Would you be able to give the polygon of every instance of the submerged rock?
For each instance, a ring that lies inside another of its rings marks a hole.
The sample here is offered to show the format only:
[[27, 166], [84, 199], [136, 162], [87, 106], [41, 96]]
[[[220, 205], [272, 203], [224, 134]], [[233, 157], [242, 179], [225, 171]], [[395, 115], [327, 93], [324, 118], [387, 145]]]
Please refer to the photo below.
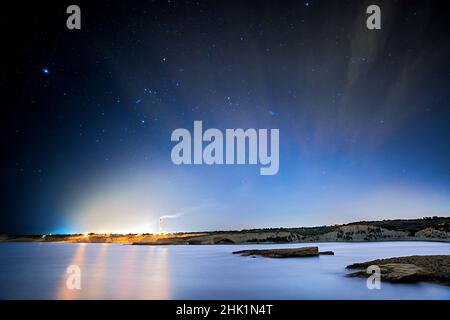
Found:
[[[441, 283], [450, 285], [450, 255], [428, 255], [426, 256], [420, 256], [398, 257], [386, 259], [379, 259], [361, 263], [357, 263], [347, 266], [348, 269], [365, 269], [371, 265], [375, 265], [379, 267], [381, 272], [381, 279], [390, 282], [412, 282], [425, 281]], [[349, 275], [354, 276], [368, 277], [370, 275], [364, 270]]]
[[243, 256], [260, 256], [274, 258], [302, 257], [319, 256], [319, 251], [318, 247], [302, 247], [300, 248], [296, 248], [274, 249], [263, 249], [245, 250], [233, 252], [233, 254], [239, 254]]

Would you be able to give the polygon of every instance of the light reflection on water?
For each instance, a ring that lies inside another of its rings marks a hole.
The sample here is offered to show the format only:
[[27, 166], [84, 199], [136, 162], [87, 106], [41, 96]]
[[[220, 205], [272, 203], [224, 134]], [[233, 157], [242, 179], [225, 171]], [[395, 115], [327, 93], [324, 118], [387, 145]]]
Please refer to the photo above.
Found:
[[[450, 299], [450, 287], [433, 284], [396, 284], [382, 283], [382, 290], [367, 290], [364, 279], [345, 277], [350, 272], [344, 268], [348, 264], [380, 258], [421, 254], [450, 254], [450, 244], [433, 242], [381, 242], [377, 243], [336, 243], [265, 245], [176, 246], [135, 246], [112, 244], [29, 243], [0, 243], [0, 299], [7, 299]], [[307, 258], [277, 259], [242, 257], [231, 254], [235, 250], [255, 248], [292, 247], [318, 245], [321, 251], [333, 250], [336, 255]], [[81, 269], [81, 290], [69, 290], [66, 286], [66, 270], [69, 265], [78, 265]]]
[[[81, 290], [69, 290], [65, 287], [67, 287], [67, 278], [65, 277], [59, 282], [61, 282], [58, 288], [58, 291], [56, 297], [58, 299], [78, 299], [80, 294]], [[80, 267], [84, 265], [85, 253], [86, 244], [82, 243], [83, 244], [77, 244], [73, 257], [69, 264], [69, 266], [71, 265], [75, 265]]]

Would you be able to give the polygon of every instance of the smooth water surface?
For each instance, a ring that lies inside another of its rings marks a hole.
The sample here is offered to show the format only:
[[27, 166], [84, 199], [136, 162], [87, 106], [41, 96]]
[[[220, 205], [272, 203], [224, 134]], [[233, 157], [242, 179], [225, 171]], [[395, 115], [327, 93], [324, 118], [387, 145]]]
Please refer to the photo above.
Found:
[[[112, 244], [32, 243], [0, 243], [0, 299], [450, 299], [450, 287], [441, 285], [425, 283], [413, 284], [396, 284], [382, 283], [381, 290], [369, 290], [366, 286], [366, 279], [346, 277], [351, 272], [344, 267], [350, 264], [380, 258], [414, 255], [450, 254], [450, 243], [426, 242], [374, 242], [370, 243], [331, 243], [264, 245], [151, 246], [139, 246]], [[232, 251], [255, 248], [300, 247], [318, 245], [321, 251], [334, 250], [335, 256], [279, 259], [233, 256]], [[81, 290], [68, 290], [66, 284], [68, 275], [66, 271], [69, 265], [78, 265], [81, 271]]]

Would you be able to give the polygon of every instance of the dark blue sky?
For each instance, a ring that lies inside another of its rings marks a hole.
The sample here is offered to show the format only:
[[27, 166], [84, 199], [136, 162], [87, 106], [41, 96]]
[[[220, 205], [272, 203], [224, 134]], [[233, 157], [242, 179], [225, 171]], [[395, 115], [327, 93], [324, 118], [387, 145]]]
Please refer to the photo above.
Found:
[[[88, 232], [157, 232], [159, 215], [174, 215], [164, 223], [170, 231], [231, 229], [331, 224], [362, 220], [450, 215], [450, 65], [449, 12], [442, 1], [376, 1], [382, 9], [382, 30], [370, 31], [365, 27], [367, 1], [130, 1], [120, 4], [101, 1], [94, 4], [81, 0], [82, 30], [70, 31], [65, 28], [65, 9], [70, 3], [38, 5], [25, 12], [17, 5], [9, 5], [3, 10], [2, 31], [10, 57], [2, 62], [6, 71], [1, 76], [0, 89], [8, 95], [2, 110], [2, 148], [5, 154], [1, 163], [2, 194], [1, 233]], [[276, 176], [259, 176], [259, 166], [175, 166], [170, 160], [171, 133], [176, 127], [192, 129], [194, 120], [202, 120], [204, 128], [280, 128], [280, 170]]]

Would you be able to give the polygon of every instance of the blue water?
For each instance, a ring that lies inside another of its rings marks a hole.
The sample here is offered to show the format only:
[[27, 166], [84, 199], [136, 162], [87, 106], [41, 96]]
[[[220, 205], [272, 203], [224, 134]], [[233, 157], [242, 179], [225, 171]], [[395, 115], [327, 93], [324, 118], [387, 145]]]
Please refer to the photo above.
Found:
[[[450, 287], [430, 283], [408, 284], [396, 284], [382, 283], [380, 290], [367, 290], [365, 279], [345, 277], [350, 272], [344, 267], [352, 263], [387, 257], [433, 254], [450, 254], [450, 243], [424, 242], [380, 242], [376, 243], [332, 243], [264, 245], [164, 246], [136, 246], [113, 244], [28, 243], [0, 243], [0, 299], [446, 299], [450, 299]], [[295, 247], [318, 245], [321, 251], [333, 250], [336, 255], [305, 258], [278, 259], [242, 257], [230, 253], [237, 250], [256, 248]], [[67, 276], [66, 270], [69, 265], [78, 265], [81, 271], [81, 290], [69, 290], [66, 285]]]

